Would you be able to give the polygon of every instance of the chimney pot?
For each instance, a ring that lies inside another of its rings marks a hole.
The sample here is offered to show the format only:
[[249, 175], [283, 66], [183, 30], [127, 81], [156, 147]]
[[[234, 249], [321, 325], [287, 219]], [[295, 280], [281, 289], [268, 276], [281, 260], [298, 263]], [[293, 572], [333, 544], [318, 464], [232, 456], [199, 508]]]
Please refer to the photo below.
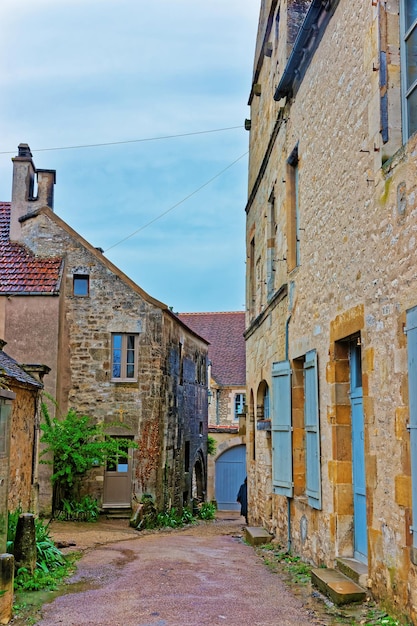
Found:
[[20, 143], [18, 147], [18, 156], [21, 157], [27, 157], [32, 158], [33, 155], [32, 154], [29, 145], [24, 143]]

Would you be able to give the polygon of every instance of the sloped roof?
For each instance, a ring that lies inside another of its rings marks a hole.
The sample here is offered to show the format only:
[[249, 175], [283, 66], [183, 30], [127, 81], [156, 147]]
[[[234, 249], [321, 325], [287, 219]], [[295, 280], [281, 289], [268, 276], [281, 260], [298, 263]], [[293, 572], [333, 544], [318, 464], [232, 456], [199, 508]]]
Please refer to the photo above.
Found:
[[9, 240], [10, 224], [10, 210], [11, 204], [7, 202], [0, 202], [0, 293], [56, 293], [59, 289], [62, 259], [57, 257], [47, 258], [41, 258], [37, 257], [22, 245]]
[[180, 313], [178, 317], [195, 332], [210, 342], [208, 353], [212, 365], [211, 376], [219, 384], [225, 386], [245, 386], [246, 378], [245, 341], [243, 335], [245, 328], [245, 312]]
[[21, 383], [29, 384], [35, 387], [41, 388], [44, 386], [29, 374], [21, 367], [20, 367], [16, 361], [9, 356], [2, 350], [0, 350], [0, 374], [4, 374], [8, 377]]

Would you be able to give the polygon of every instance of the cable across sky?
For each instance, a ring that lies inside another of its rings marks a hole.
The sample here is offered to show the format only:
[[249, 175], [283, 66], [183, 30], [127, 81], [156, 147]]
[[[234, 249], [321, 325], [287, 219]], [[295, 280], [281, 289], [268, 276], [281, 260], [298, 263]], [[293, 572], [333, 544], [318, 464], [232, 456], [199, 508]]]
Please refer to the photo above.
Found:
[[[213, 133], [228, 131], [229, 130], [242, 129], [243, 125], [236, 126], [216, 129], [199, 131], [170, 135], [146, 138], [142, 138], [129, 140], [123, 140], [111, 142], [106, 142], [90, 144], [83, 144], [71, 146], [66, 146], [31, 149], [31, 152], [60, 151], [58, 150], [71, 150], [98, 147], [112, 146], [125, 144], [146, 142], [155, 141], [185, 137]], [[0, 155], [15, 154], [16, 150], [12, 151], [0, 151]]]
[[207, 186], [216, 179], [233, 166], [248, 154], [248, 150], [231, 163], [207, 181], [185, 197], [165, 211], [154, 218], [145, 224], [111, 246], [103, 251], [105, 253], [131, 238], [138, 233], [142, 231], [149, 226], [160, 219], [167, 214], [172, 211]]

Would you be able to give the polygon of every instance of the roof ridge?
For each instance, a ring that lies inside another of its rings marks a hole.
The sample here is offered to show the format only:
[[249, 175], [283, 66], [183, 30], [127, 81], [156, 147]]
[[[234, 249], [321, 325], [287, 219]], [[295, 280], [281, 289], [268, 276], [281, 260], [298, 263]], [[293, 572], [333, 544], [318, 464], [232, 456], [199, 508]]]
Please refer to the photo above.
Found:
[[245, 313], [244, 309], [243, 311], [224, 311], [204, 312], [181, 312], [177, 315], [216, 315], [237, 314], [245, 314]]

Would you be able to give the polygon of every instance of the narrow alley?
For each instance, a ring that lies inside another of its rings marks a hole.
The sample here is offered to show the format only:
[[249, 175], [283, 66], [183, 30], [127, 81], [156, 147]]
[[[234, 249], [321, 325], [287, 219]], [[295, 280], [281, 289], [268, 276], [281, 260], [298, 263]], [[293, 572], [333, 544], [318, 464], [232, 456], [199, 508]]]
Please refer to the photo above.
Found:
[[66, 550], [83, 549], [83, 556], [64, 593], [42, 607], [39, 626], [81, 626], [198, 626], [224, 624], [230, 626], [286, 626], [292, 625], [305, 626], [318, 623], [285, 586], [277, 575], [268, 570], [254, 550], [243, 542], [242, 518], [232, 513], [213, 523], [203, 524], [172, 532], [140, 534], [120, 524], [106, 528], [105, 524], [56, 524], [52, 532], [56, 539], [70, 542], [75, 541], [77, 545]]

